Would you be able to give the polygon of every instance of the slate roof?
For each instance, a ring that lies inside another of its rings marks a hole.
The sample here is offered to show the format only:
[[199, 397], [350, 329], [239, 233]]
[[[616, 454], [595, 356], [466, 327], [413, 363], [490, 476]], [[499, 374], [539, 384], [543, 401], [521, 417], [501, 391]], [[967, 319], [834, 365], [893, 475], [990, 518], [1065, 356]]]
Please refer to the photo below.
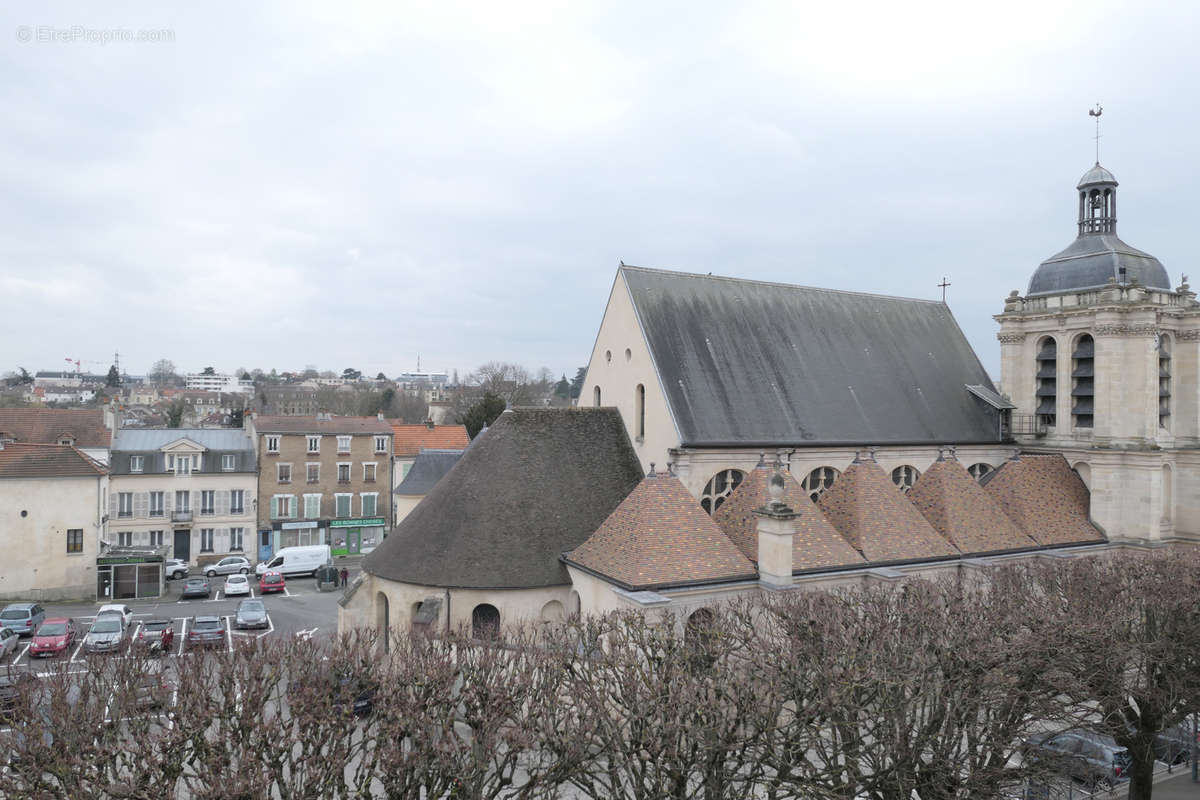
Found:
[[684, 446], [789, 446], [993, 442], [999, 440], [997, 411], [966, 391], [965, 384], [995, 388], [945, 303], [621, 266], [624, 278]]
[[439, 450], [429, 449], [421, 451], [414, 461], [407, 474], [394, 491], [395, 495], [418, 496], [426, 495], [450, 470], [461, 457], [465, 450]]
[[64, 434], [74, 435], [75, 446], [85, 448], [107, 448], [111, 446], [112, 433], [104, 424], [104, 409], [82, 409], [16, 408], [10, 409], [0, 409], [0, 438], [11, 436], [18, 442], [57, 444], [59, 437]]
[[1103, 534], [1089, 522], [1089, 493], [1082, 480], [1061, 454], [1043, 455], [1021, 454], [1018, 460], [1009, 460], [983, 478], [985, 489], [998, 503], [1018, 527], [1040, 545], [1058, 545], [1092, 541], [1104, 541]]
[[1165, 268], [1158, 259], [1125, 243], [1114, 233], [1086, 233], [1081, 235], [1065, 249], [1041, 263], [1030, 280], [1027, 295], [1032, 296], [1105, 287], [1110, 278], [1120, 280], [1119, 268], [1126, 268], [1126, 281], [1131, 282], [1135, 280], [1143, 286], [1167, 290], [1171, 289], [1170, 279]]
[[992, 495], [983, 488], [956, 459], [950, 458], [935, 463], [922, 474], [907, 496], [934, 528], [963, 553], [981, 553], [1035, 547], [1036, 543], [1015, 525]]
[[627, 590], [658, 589], [681, 585], [757, 578], [755, 567], [713, 521], [676, 477], [666, 474], [646, 476], [583, 544], [563, 556], [565, 561], [596, 573]]
[[486, 432], [478, 435], [457, 463], [363, 563], [364, 571], [385, 579], [436, 587], [529, 588], [570, 584], [561, 555], [585, 542], [642, 479], [642, 472], [618, 411], [613, 408], [523, 408], [504, 413]]
[[319, 419], [314, 416], [276, 416], [260, 415], [255, 418], [254, 425], [257, 433], [313, 433], [353, 435], [358, 434], [392, 434], [392, 425], [388, 422], [372, 417], [333, 416], [328, 419]]
[[215, 450], [253, 450], [253, 442], [245, 430], [235, 429], [167, 428], [163, 429], [122, 429], [117, 432], [113, 440], [112, 448], [113, 452], [128, 451], [144, 451], [157, 450], [170, 443], [180, 439], [188, 439], [208, 449]]
[[[794, 522], [793, 549], [793, 571], [799, 571], [840, 566], [862, 565], [864, 558], [826, 519], [791, 473], [783, 471], [785, 485], [782, 501], [798, 514]], [[757, 563], [757, 517], [751, 512], [764, 506], [769, 501], [768, 484], [772, 471], [763, 464], [750, 471], [740, 484], [713, 513], [713, 520], [749, 559]]]
[[0, 450], [0, 479], [59, 477], [96, 477], [108, 473], [103, 466], [72, 446], [35, 443], [5, 443]]
[[393, 457], [416, 457], [423, 449], [464, 450], [470, 442], [465, 425], [392, 424], [391, 428], [394, 436]]
[[832, 525], [870, 562], [886, 562], [955, 556], [959, 551], [933, 529], [917, 509], [874, 461], [865, 460], [854, 463], [819, 497], [817, 505]]

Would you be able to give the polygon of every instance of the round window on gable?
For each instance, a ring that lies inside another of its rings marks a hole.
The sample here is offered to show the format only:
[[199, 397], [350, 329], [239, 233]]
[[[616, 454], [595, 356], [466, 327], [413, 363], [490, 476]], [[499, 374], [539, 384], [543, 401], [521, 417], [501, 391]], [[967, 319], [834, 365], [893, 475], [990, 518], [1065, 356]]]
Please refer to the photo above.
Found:
[[840, 474], [836, 468], [824, 466], [812, 470], [800, 484], [806, 492], [814, 504], [822, 494], [832, 486]]
[[707, 513], [711, 514], [722, 505], [725, 500], [742, 481], [746, 474], [736, 469], [728, 469], [715, 474], [706, 485], [701, 497], [701, 506]]
[[900, 489], [902, 492], [906, 493], [911, 490], [919, 478], [920, 473], [916, 468], [909, 465], [902, 465], [894, 469], [891, 474], [892, 480]]
[[968, 468], [968, 472], [978, 481], [988, 474], [993, 471], [993, 467], [989, 464], [982, 462], [971, 464]]

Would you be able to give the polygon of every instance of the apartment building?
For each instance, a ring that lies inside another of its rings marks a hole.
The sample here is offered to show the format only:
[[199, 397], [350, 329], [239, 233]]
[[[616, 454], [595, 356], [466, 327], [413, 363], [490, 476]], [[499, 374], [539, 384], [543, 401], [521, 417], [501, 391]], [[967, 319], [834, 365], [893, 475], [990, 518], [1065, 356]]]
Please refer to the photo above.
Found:
[[185, 377], [187, 390], [199, 391], [233, 393], [251, 393], [254, 389], [253, 381], [248, 379], [239, 379], [237, 375], [217, 374], [190, 374]]
[[253, 561], [255, 550], [256, 461], [252, 437], [242, 429], [119, 429], [114, 436], [111, 459], [108, 531], [114, 546], [169, 546], [171, 555], [195, 564], [204, 556], [206, 562], [227, 554], [244, 554]]
[[357, 553], [371, 550], [382, 541], [392, 519], [392, 426], [380, 417], [340, 417], [321, 413], [307, 417], [283, 416], [254, 416], [249, 424], [259, 457], [258, 512], [260, 559], [269, 546], [271, 552], [282, 547], [328, 543], [335, 554]]
[[316, 389], [297, 384], [285, 384], [277, 386], [264, 386], [259, 388], [256, 400], [256, 406], [259, 413], [268, 416], [293, 416], [310, 417], [315, 416], [319, 409]]

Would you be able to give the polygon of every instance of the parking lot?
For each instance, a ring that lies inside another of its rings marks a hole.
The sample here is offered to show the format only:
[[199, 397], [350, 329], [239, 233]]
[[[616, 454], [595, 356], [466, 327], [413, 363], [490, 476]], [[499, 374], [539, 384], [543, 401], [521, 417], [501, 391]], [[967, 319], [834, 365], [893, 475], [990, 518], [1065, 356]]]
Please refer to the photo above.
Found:
[[[210, 579], [211, 596], [185, 599], [180, 597], [184, 580], [169, 581], [163, 597], [153, 600], [116, 601], [129, 606], [133, 613], [125, 643], [135, 641], [142, 625], [150, 619], [166, 619], [171, 621], [174, 639], [169, 656], [188, 657], [187, 634], [195, 617], [217, 616], [224, 631], [224, 644], [206, 646], [206, 650], [231, 650], [241, 643], [260, 638], [288, 636], [324, 637], [336, 634], [338, 601], [342, 594], [341, 590], [319, 592], [312, 577], [297, 577], [288, 579], [283, 591], [261, 595], [255, 577], [252, 573], [250, 593], [244, 597], [225, 597], [224, 590], [225, 579], [220, 576]], [[39, 674], [66, 667], [71, 671], [88, 669], [88, 658], [83, 649], [83, 638], [96, 618], [96, 612], [103, 603], [45, 603], [46, 618], [67, 617], [76, 621], [77, 638], [67, 652], [51, 657], [30, 657], [31, 636], [20, 640], [14, 653], [5, 660], [5, 665]], [[266, 629], [238, 630], [234, 624], [237, 607], [246, 598], [261, 599], [267, 611], [268, 625]], [[130, 655], [122, 648], [101, 658], [124, 658]]]

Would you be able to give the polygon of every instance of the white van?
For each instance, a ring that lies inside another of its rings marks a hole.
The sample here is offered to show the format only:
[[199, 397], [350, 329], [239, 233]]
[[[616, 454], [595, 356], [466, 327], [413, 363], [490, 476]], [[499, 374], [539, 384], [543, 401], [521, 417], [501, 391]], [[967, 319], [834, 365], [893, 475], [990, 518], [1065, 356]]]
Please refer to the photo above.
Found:
[[285, 574], [307, 573], [314, 574], [319, 567], [331, 563], [331, 551], [328, 545], [283, 547], [268, 561], [259, 563], [256, 567], [256, 574], [261, 575], [269, 571], [276, 571]]

